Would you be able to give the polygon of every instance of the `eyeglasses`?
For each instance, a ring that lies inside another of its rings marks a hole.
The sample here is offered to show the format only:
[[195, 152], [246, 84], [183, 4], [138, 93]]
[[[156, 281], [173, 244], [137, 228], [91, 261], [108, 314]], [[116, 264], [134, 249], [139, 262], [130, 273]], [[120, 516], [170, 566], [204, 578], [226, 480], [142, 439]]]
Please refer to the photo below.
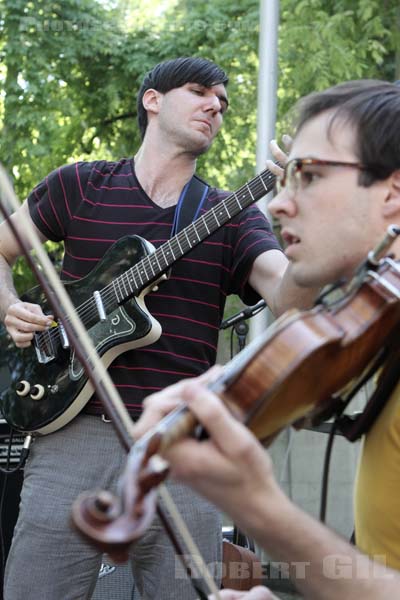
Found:
[[326, 166], [349, 167], [358, 169], [364, 171], [371, 170], [367, 166], [360, 163], [323, 160], [311, 158], [294, 158], [289, 161], [284, 168], [284, 172], [281, 178], [278, 178], [276, 184], [278, 193], [284, 188], [293, 194], [301, 190], [304, 190], [319, 174], [311, 171], [303, 172], [303, 166]]

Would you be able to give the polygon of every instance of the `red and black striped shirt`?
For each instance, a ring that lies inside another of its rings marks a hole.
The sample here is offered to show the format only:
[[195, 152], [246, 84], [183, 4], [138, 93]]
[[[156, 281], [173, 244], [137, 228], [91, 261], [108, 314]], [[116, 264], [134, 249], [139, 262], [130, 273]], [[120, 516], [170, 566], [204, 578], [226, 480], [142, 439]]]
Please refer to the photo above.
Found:
[[[215, 362], [218, 333], [226, 298], [230, 294], [237, 294], [248, 304], [255, 303], [260, 297], [246, 284], [255, 258], [269, 249], [279, 249], [279, 245], [266, 219], [256, 206], [246, 209], [173, 265], [169, 279], [160, 285], [160, 290], [146, 295], [146, 305], [151, 314], [161, 323], [163, 332], [160, 339], [150, 346], [126, 352], [115, 359], [109, 368], [110, 374], [130, 413], [135, 417], [140, 414], [142, 398], [183, 378], [195, 376], [205, 371]], [[114, 162], [101, 161], [77, 163], [61, 167], [48, 175], [33, 191], [28, 198], [31, 216], [38, 229], [49, 239], [56, 241], [63, 240], [65, 249], [61, 277], [65, 280], [77, 280], [88, 274], [112, 244], [123, 236], [133, 234], [142, 236], [157, 248], [171, 237], [175, 206], [162, 209], [149, 198], [136, 178], [132, 158]], [[211, 187], [200, 214], [212, 208], [229, 193]], [[103, 412], [97, 399], [94, 395], [87, 406], [90, 411]]]

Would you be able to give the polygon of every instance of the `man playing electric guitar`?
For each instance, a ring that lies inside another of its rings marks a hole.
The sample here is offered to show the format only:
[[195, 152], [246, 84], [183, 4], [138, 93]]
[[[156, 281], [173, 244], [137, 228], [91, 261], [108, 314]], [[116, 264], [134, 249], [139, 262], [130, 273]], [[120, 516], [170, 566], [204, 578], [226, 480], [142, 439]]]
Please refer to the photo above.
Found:
[[[108, 314], [105, 300], [94, 293], [111, 283], [106, 269], [114, 269], [114, 259], [105, 259], [106, 270], [95, 267], [114, 243], [128, 235], [137, 234], [158, 248], [171, 237], [177, 203], [196, 170], [196, 158], [207, 151], [221, 126], [228, 104], [225, 73], [213, 63], [199, 58], [181, 58], [156, 65], [146, 76], [138, 96], [138, 118], [143, 141], [134, 158], [112, 162], [98, 161], [72, 164], [53, 171], [34, 190], [12, 219], [18, 229], [20, 212], [28, 215], [42, 240], [63, 241], [65, 250], [61, 279], [75, 283], [96, 269], [99, 284], [86, 299], [83, 288], [80, 303], [94, 302], [95, 316], [113, 336], [125, 316], [119, 309]], [[145, 297], [149, 313], [161, 323], [163, 332], [159, 340], [148, 346], [111, 356], [109, 372], [133, 419], [140, 415], [143, 397], [183, 378], [197, 376], [215, 362], [218, 331], [227, 294], [238, 293], [247, 303], [255, 303], [261, 294], [276, 315], [294, 304], [307, 303], [313, 294], [301, 292], [293, 282], [290, 268], [265, 218], [256, 207], [247, 208], [174, 265], [168, 281]], [[19, 517], [6, 569], [5, 600], [39, 597], [43, 600], [90, 598], [95, 586], [102, 555], [83, 541], [70, 527], [70, 506], [80, 491], [94, 487], [114, 487], [125, 456], [110, 424], [102, 418], [103, 409], [94, 395], [75, 419], [50, 435], [36, 438], [26, 467]], [[135, 583], [143, 600], [187, 600], [195, 595], [187, 581], [174, 579], [174, 552], [157, 521], [135, 548], [132, 557]], [[44, 314], [37, 302], [20, 301], [12, 283], [11, 266], [21, 251], [4, 223], [0, 231], [0, 310], [10, 336], [19, 348], [29, 347], [36, 332], [44, 332], [55, 323], [60, 328], [57, 315]], [[215, 563], [221, 560], [221, 529], [218, 511], [182, 486], [172, 484], [172, 495], [187, 520], [207, 563]], [[228, 194], [210, 187], [199, 208], [199, 215], [211, 210]], [[23, 378], [20, 391], [28, 400], [51, 402], [51, 398], [34, 398], [38, 388], [30, 389], [33, 383]], [[110, 284], [118, 303], [129, 295], [129, 286]], [[54, 357], [47, 347], [40, 357], [51, 371]], [[97, 336], [97, 330], [89, 319], [90, 334]], [[122, 248], [116, 262], [127, 260]], [[139, 300], [139, 315], [143, 317], [143, 301]], [[47, 391], [46, 381], [39, 384]]]

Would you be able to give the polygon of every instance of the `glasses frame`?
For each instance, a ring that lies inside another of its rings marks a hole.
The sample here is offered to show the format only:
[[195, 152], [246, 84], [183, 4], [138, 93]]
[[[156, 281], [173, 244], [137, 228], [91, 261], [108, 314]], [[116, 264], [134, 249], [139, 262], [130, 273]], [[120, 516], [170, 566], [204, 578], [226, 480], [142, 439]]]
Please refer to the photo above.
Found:
[[[299, 187], [297, 183], [296, 174], [301, 172], [302, 167], [311, 165], [320, 166], [334, 166], [355, 168], [362, 171], [367, 171], [371, 169], [362, 163], [327, 160], [312, 158], [293, 158], [286, 163], [283, 174], [280, 178], [277, 178], [276, 186], [278, 193], [285, 188], [293, 192], [298, 191]], [[288, 181], [294, 182], [293, 186], [287, 186]]]

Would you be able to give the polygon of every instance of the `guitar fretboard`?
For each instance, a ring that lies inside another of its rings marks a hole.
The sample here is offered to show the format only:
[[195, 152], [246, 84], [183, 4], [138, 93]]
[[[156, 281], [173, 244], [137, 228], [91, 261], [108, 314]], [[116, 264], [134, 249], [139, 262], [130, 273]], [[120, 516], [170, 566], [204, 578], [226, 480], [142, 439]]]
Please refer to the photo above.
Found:
[[[276, 177], [270, 170], [265, 170], [250, 181], [223, 200], [173, 237], [115, 279], [103, 289], [97, 292], [101, 307], [105, 313], [109, 313], [133, 296], [137, 295], [151, 283], [158, 279], [178, 260], [249, 206], [271, 191], [275, 183]], [[100, 316], [99, 308], [94, 297], [90, 296], [83, 304], [75, 308], [84, 325], [88, 326], [96, 316]], [[49, 333], [37, 336], [39, 345], [45, 345], [59, 339], [63, 331], [57, 326]]]
[[116, 299], [119, 305], [137, 293], [158, 278], [178, 260], [196, 246], [232, 219], [243, 210], [272, 190], [275, 184], [276, 176], [268, 170], [264, 171], [239, 189], [220, 202], [212, 209], [208, 211], [161, 246], [112, 282]]

